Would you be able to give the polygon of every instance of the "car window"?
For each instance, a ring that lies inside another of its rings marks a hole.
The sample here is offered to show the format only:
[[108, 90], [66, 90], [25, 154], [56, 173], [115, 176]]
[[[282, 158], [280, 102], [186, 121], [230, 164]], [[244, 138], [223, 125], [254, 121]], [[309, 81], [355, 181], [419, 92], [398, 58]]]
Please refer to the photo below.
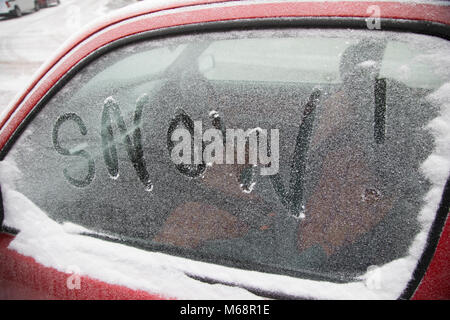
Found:
[[21, 174], [13, 186], [58, 222], [72, 222], [98, 233], [110, 235], [132, 245], [232, 266], [337, 281], [351, 281], [374, 265], [382, 265], [404, 257], [422, 228], [418, 216], [431, 185], [419, 168], [433, 150], [436, 143], [425, 125], [439, 114], [439, 107], [427, 97], [449, 79], [448, 68], [433, 64], [433, 56], [448, 56], [450, 48], [446, 41], [428, 36], [366, 31], [285, 29], [221, 32], [175, 36], [133, 43], [109, 52], [84, 67], [57, 92], [34, 118], [13, 146], [4, 161], [15, 162]]
[[397, 41], [391, 41], [387, 43], [379, 77], [394, 79], [399, 81], [410, 87], [419, 88], [436, 88], [445, 82], [446, 71], [440, 72], [430, 67], [430, 60], [438, 61], [443, 58], [430, 51], [424, 52], [417, 50], [409, 43]]
[[295, 39], [287, 38], [268, 39], [264, 38], [216, 41], [209, 46], [199, 58], [200, 62], [211, 60], [210, 67], [204, 72], [205, 78], [213, 80], [254, 81], [316, 83], [336, 83], [340, 81], [339, 72], [339, 60], [346, 47], [353, 43], [354, 39], [328, 38], [319, 39], [312, 37], [300, 37]]
[[85, 93], [84, 90], [88, 90], [92, 91], [96, 89], [102, 90], [106, 84], [120, 86], [120, 84], [141, 79], [143, 82], [147, 78], [165, 70], [178, 56], [186, 45], [180, 45], [175, 47], [167, 47], [155, 48], [145, 51], [146, 50], [133, 53], [133, 48], [129, 48], [129, 55], [113, 64], [96, 75], [83, 86], [81, 93]]

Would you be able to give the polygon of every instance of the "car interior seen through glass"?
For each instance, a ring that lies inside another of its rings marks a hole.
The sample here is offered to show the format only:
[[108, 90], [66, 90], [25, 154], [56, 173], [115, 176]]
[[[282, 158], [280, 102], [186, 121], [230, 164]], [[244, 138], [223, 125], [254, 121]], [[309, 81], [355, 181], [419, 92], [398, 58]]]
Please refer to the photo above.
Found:
[[[179, 35], [136, 42], [112, 50], [85, 66], [56, 93], [36, 115], [12, 147], [5, 159], [15, 163], [20, 172], [14, 186], [57, 222], [71, 222], [139, 247], [231, 266], [338, 281], [349, 281], [366, 272], [368, 266], [384, 264], [407, 255], [411, 243], [420, 230], [418, 215], [430, 185], [418, 168], [432, 152], [435, 141], [425, 125], [438, 114], [439, 108], [427, 99], [429, 93], [450, 79], [431, 62], [436, 54], [448, 55], [450, 47], [446, 41], [429, 36], [382, 31], [378, 32], [341, 30], [262, 29]], [[240, 142], [231, 132], [245, 135]]]

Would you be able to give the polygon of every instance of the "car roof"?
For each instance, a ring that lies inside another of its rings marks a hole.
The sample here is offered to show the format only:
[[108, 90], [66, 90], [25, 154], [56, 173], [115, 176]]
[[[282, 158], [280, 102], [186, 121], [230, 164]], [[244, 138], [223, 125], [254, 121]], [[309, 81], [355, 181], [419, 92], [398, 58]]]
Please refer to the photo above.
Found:
[[[174, 9], [199, 6], [206, 7], [204, 6], [214, 7], [219, 4], [234, 5], [249, 5], [254, 4], [269, 3], [282, 5], [288, 3], [310, 3], [316, 7], [317, 4], [328, 7], [331, 15], [340, 15], [336, 9], [340, 6], [348, 5], [352, 7], [356, 7], [360, 5], [367, 7], [371, 5], [378, 5], [382, 7], [386, 7], [390, 5], [389, 11], [395, 10], [397, 19], [408, 18], [408, 10], [404, 10], [413, 6], [430, 5], [441, 7], [450, 7], [450, 1], [434, 0], [349, 0], [345, 1], [341, 0], [153, 0], [151, 1], [141, 1], [110, 13], [110, 15], [99, 20], [98, 23], [107, 22], [118, 19], [129, 18], [134, 16]], [[389, 17], [388, 13], [381, 9], [379, 17]], [[447, 21], [441, 21], [450, 25], [450, 12], [447, 12]], [[312, 8], [312, 12], [307, 13], [314, 15], [314, 8]], [[424, 12], [424, 18], [428, 14]], [[336, 10], [335, 14], [331, 13]]]
[[[66, 41], [66, 44], [70, 44], [78, 39], [86, 37], [107, 27], [125, 20], [148, 14], [168, 14], [172, 10], [199, 10], [207, 8], [215, 8], [219, 11], [222, 6], [241, 6], [264, 5], [283, 6], [287, 15], [300, 17], [305, 16], [312, 17], [316, 16], [343, 17], [371, 17], [371, 12], [367, 10], [369, 6], [378, 5], [380, 8], [379, 12], [380, 18], [419, 20], [434, 22], [450, 25], [450, 2], [439, 0], [352, 0], [348, 1], [336, 0], [153, 0], [151, 1], [141, 1], [113, 11], [87, 25], [83, 30]], [[291, 4], [304, 4], [304, 7], [308, 10], [300, 10]]]

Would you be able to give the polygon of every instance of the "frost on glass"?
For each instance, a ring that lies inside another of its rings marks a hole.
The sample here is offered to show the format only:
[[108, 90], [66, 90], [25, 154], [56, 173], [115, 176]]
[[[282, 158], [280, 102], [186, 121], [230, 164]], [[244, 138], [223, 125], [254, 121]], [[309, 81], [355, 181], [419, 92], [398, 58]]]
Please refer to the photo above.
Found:
[[[36, 116], [17, 141], [5, 159], [15, 162], [21, 174], [14, 186], [57, 222], [77, 224], [99, 233], [112, 235], [132, 244], [184, 256], [252, 269], [302, 274], [308, 278], [348, 281], [365, 273], [369, 267], [382, 265], [408, 255], [408, 249], [421, 229], [418, 216], [431, 183], [420, 172], [420, 166], [432, 152], [435, 144], [425, 125], [439, 114], [439, 106], [426, 98], [449, 79], [448, 44], [432, 37], [381, 32], [267, 30], [181, 36], [131, 44], [106, 54], [85, 67], [58, 92]], [[169, 140], [174, 129], [183, 128], [192, 133], [194, 121], [201, 121], [204, 129], [279, 130], [279, 172], [263, 177], [253, 164], [174, 164], [170, 156], [174, 144]]]

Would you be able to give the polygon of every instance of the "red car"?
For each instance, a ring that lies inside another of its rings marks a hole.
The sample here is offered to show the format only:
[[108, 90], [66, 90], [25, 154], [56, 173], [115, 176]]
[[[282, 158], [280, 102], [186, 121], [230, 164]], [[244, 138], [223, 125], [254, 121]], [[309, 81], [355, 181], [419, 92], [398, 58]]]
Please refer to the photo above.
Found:
[[0, 175], [3, 212], [0, 242], [0, 297], [34, 299], [245, 299], [268, 298], [288, 299], [450, 299], [449, 231], [450, 113], [450, 7], [440, 2], [415, 3], [376, 1], [207, 1], [185, 0], [160, 4], [144, 1], [109, 16], [70, 40], [40, 71], [24, 91], [1, 116], [0, 143], [1, 152]]
[[42, 8], [46, 8], [52, 5], [58, 5], [60, 4], [60, 0], [37, 0], [36, 3], [36, 8], [38, 9]]

